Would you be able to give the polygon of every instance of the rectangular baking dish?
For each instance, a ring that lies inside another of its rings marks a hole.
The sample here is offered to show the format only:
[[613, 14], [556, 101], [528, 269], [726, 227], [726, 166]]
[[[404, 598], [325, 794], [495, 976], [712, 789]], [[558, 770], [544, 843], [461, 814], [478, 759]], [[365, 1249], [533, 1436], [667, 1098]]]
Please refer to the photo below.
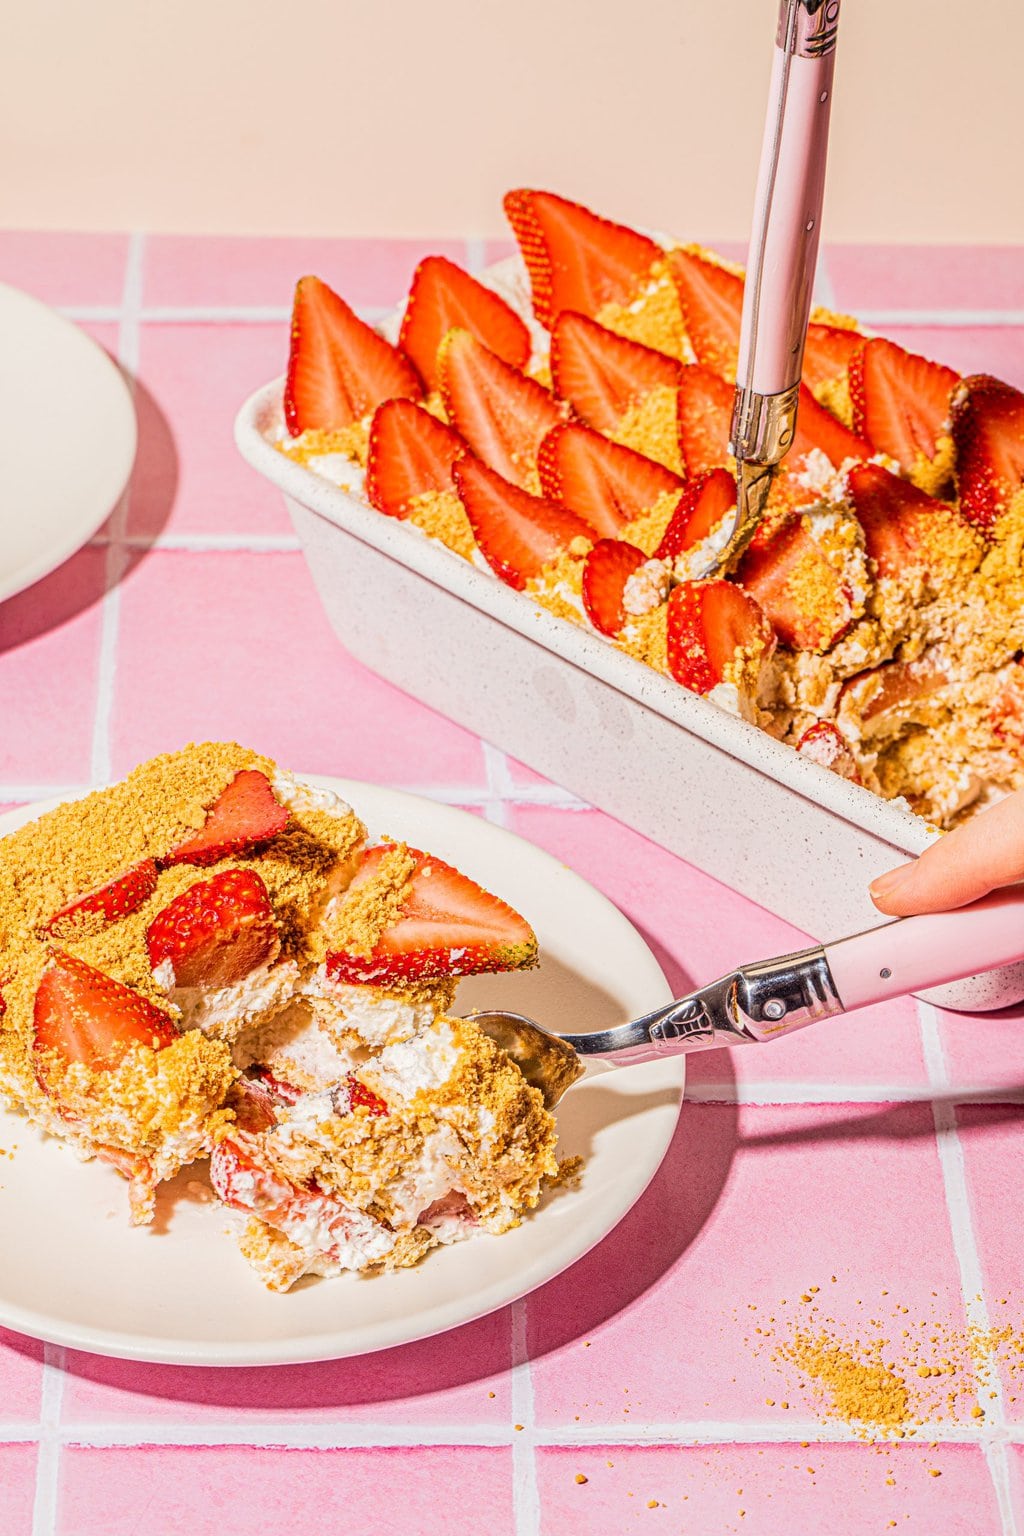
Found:
[[[866, 886], [878, 873], [922, 851], [937, 834], [908, 809], [848, 782], [609, 645], [596, 633], [562, 620], [406, 523], [380, 514], [358, 495], [362, 473], [353, 465], [352, 490], [343, 489], [284, 456], [272, 441], [281, 424], [282, 379], [251, 395], [236, 417], [236, 443], [246, 462], [281, 490], [328, 618], [343, 645], [367, 667], [572, 792], [823, 942], [885, 922], [869, 900]], [[1024, 1000], [1024, 962], [929, 993], [928, 999], [963, 1010], [991, 1010]]]

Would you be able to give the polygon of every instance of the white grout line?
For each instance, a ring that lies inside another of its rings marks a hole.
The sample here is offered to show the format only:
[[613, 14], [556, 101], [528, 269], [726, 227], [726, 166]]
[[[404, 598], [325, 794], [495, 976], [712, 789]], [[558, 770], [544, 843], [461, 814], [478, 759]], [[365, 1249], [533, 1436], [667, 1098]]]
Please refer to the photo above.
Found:
[[[121, 583], [128, 562], [124, 546], [131, 495], [130, 481], [110, 521], [110, 532], [105, 564], [105, 592], [102, 607], [96, 702], [91, 753], [91, 771], [94, 784], [106, 784], [111, 776], [111, 724], [113, 711], [117, 650], [120, 623]], [[134, 394], [134, 381], [138, 374], [142, 293], [144, 238], [141, 234], [132, 234], [127, 255], [118, 348], [118, 360]]]
[[[920, 1001], [917, 1005], [926, 1067], [937, 1096], [932, 1105], [940, 1163], [954, 1247], [960, 1273], [964, 1305], [969, 1325], [985, 1332], [991, 1324], [984, 1296], [984, 1282], [971, 1213], [963, 1149], [956, 1123], [955, 1109], [948, 1099], [949, 1080], [936, 1008]], [[994, 1363], [978, 1378], [991, 1394], [986, 1403], [986, 1420], [989, 1432], [982, 1440], [999, 1510], [1003, 1536], [1017, 1536], [1018, 1530], [1010, 1485], [1010, 1472], [1006, 1448], [1007, 1430], [1004, 1397], [999, 1369]]]
[[925, 326], [939, 328], [991, 328], [1024, 326], [1024, 310], [1018, 309], [896, 309], [858, 310], [857, 319], [866, 326]]
[[65, 1379], [65, 1352], [63, 1347], [45, 1344], [41, 1390], [41, 1407], [35, 1495], [31, 1536], [54, 1536], [56, 1529], [62, 1440], [60, 1418]]

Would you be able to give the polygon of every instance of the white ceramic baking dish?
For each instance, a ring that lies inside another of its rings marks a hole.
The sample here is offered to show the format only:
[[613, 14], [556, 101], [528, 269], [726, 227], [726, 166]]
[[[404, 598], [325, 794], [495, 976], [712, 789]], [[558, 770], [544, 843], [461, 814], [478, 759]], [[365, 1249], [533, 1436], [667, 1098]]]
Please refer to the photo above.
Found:
[[[342, 489], [283, 455], [272, 443], [281, 427], [282, 379], [256, 392], [238, 412], [235, 441], [247, 462], [282, 491], [330, 623], [346, 648], [376, 673], [821, 941], [833, 940], [883, 922], [866, 893], [871, 878], [925, 847], [936, 835], [917, 815], [841, 778], [614, 648], [595, 633], [562, 620], [407, 524], [376, 512], [358, 495], [359, 471], [353, 471], [353, 491]], [[991, 1010], [1024, 1000], [1024, 962], [929, 993], [930, 999], [958, 1009]]]

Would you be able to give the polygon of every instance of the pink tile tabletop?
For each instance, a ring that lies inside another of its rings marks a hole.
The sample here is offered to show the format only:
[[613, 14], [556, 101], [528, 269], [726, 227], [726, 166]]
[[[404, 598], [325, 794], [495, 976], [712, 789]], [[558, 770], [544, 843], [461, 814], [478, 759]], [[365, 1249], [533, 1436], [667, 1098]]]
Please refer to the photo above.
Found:
[[[1024, 1011], [975, 1020], [902, 1001], [762, 1049], [693, 1058], [679, 1127], [663, 1167], [636, 1208], [595, 1252], [523, 1302], [448, 1335], [354, 1360], [262, 1371], [178, 1369], [85, 1356], [0, 1331], [0, 1533], [4, 1536], [128, 1536], [128, 1532], [329, 1530], [427, 1533], [484, 1529], [505, 1536], [654, 1532], [1017, 1533], [1024, 1531], [1024, 1207], [1019, 1159], [1024, 1132]], [[0, 808], [100, 784], [149, 755], [210, 734], [235, 736], [297, 768], [409, 787], [498, 820], [567, 863], [605, 892], [641, 930], [679, 991], [744, 961], [800, 946], [803, 935], [373, 676], [347, 655], [328, 628], [282, 504], [235, 454], [230, 428], [239, 402], [284, 366], [291, 282], [305, 271], [320, 271], [371, 317], [401, 297], [417, 259], [433, 248], [475, 268], [509, 250], [504, 243], [260, 240], [0, 232], [0, 279], [29, 289], [86, 325], [133, 378], [141, 446], [129, 493], [95, 540], [36, 586], [0, 606]], [[1024, 263], [1020, 250], [835, 248], [824, 253], [818, 297], [961, 369], [989, 369], [1024, 385]], [[844, 1413], [832, 1367], [840, 1358], [895, 1373], [914, 1432], [899, 1440]]]

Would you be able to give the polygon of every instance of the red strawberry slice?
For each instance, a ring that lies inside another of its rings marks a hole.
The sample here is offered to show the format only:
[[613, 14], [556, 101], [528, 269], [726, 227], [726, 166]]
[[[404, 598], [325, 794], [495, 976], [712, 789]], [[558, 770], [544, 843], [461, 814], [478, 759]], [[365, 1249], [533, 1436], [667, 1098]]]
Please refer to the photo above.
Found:
[[783, 518], [763, 541], [752, 544], [744, 556], [738, 571], [739, 582], [755, 597], [770, 620], [783, 644], [797, 650], [824, 651], [837, 641], [853, 620], [852, 594], [838, 571], [826, 558], [813, 537], [803, 516], [792, 514]]
[[652, 265], [664, 255], [657, 243], [625, 226], [610, 221], [573, 202], [549, 192], [517, 188], [505, 195], [504, 206], [530, 277], [534, 312], [539, 322], [550, 329], [562, 309], [571, 309], [595, 318], [605, 305], [630, 303], [648, 279]]
[[957, 486], [962, 514], [985, 534], [990, 533], [1024, 482], [1024, 394], [990, 375], [974, 375], [963, 380], [952, 400], [952, 427], [957, 459]]
[[[369, 956], [338, 949], [327, 956], [327, 973], [332, 979], [359, 984], [382, 984], [395, 979], [414, 980], [518, 968], [532, 964], [536, 957], [536, 938], [528, 923], [508, 904], [447, 863], [419, 850], [409, 849], [417, 862], [405, 890], [397, 920], [381, 935]], [[368, 850], [349, 890], [354, 891], [374, 875], [382, 859], [392, 845], [381, 845]]]
[[382, 1117], [388, 1115], [389, 1109], [386, 1101], [350, 1072], [346, 1079], [349, 1098], [349, 1113], [364, 1107], [372, 1117]]
[[798, 471], [801, 459], [813, 448], [820, 449], [837, 469], [850, 459], [870, 458], [871, 446], [865, 439], [849, 429], [825, 407], [818, 402], [806, 385], [801, 384], [798, 396], [797, 423], [793, 444], [782, 466], [784, 470], [791, 465]]
[[695, 693], [706, 694], [724, 680], [727, 670], [742, 655], [749, 658], [760, 652], [769, 655], [775, 641], [770, 624], [756, 601], [740, 588], [725, 579], [682, 583], [673, 589], [668, 601], [667, 620], [667, 652], [669, 668], [675, 680]]
[[832, 722], [819, 721], [807, 729], [799, 739], [796, 749], [801, 755], [846, 779], [859, 785], [862, 781], [855, 757], [846, 739]]
[[251, 870], [229, 869], [188, 887], [154, 918], [147, 929], [146, 940], [150, 964], [154, 971], [165, 961], [171, 961], [175, 986], [216, 988], [231, 985], [274, 958], [281, 946], [266, 886], [260, 876]]
[[851, 502], [864, 532], [866, 550], [880, 575], [897, 577], [915, 568], [927, 571], [939, 546], [941, 536], [960, 515], [955, 508], [929, 496], [914, 485], [877, 464], [864, 463], [852, 466], [847, 478]]
[[296, 287], [291, 326], [291, 339], [284, 398], [285, 419], [292, 436], [311, 429], [338, 430], [365, 416], [384, 400], [398, 395], [418, 400], [423, 394], [421, 383], [408, 360], [360, 318], [327, 284], [315, 277], [302, 277]]
[[582, 592], [585, 609], [594, 626], [603, 634], [614, 636], [620, 632], [628, 618], [623, 602], [625, 587], [630, 577], [647, 559], [643, 552], [632, 544], [613, 538], [603, 538], [596, 543], [586, 558], [583, 569]]
[[58, 911], [45, 926], [45, 932], [62, 939], [66, 939], [95, 926], [114, 922], [134, 911], [152, 894], [157, 882], [157, 866], [154, 859], [145, 859], [105, 884], [77, 897]]
[[870, 726], [872, 733], [913, 718], [916, 705], [950, 685], [951, 680], [945, 669], [945, 662], [928, 651], [911, 662], [897, 661], [885, 663], [856, 675], [844, 684], [840, 697], [841, 709], [855, 711], [864, 727]]
[[235, 1209], [254, 1212], [270, 1225], [280, 1228], [299, 1216], [308, 1203], [315, 1201], [315, 1196], [273, 1168], [257, 1135], [241, 1130], [219, 1141], [211, 1154], [210, 1165], [211, 1183], [223, 1203]]
[[680, 554], [697, 546], [719, 528], [724, 518], [735, 512], [737, 495], [735, 479], [726, 469], [720, 468], [705, 473], [687, 483], [655, 554], [656, 558], [672, 561]]
[[166, 867], [181, 863], [207, 865], [240, 853], [279, 834], [288, 825], [288, 811], [275, 797], [269, 781], [259, 770], [241, 770], [229, 783], [208, 812], [203, 828], [158, 860], [161, 866]]
[[930, 460], [936, 456], [939, 438], [950, 417], [950, 394], [960, 378], [952, 369], [907, 351], [887, 338], [877, 337], [865, 341], [850, 361], [849, 378], [855, 429], [868, 440], [875, 451], [887, 453], [909, 472], [921, 457]]
[[467, 331], [454, 329], [445, 336], [439, 352], [439, 380], [445, 408], [452, 424], [483, 462], [513, 483], [524, 485], [536, 465], [537, 450], [542, 439], [565, 415], [565, 410], [542, 385], [501, 360]]
[[519, 591], [570, 546], [574, 538], [594, 539], [596, 529], [556, 501], [531, 495], [468, 455], [456, 464], [453, 472], [456, 486], [481, 551], [496, 575]]
[[570, 402], [584, 422], [601, 431], [613, 431], [632, 406], [657, 387], [676, 387], [682, 365], [676, 360], [656, 350], [620, 336], [586, 316], [570, 310], [562, 310], [552, 328], [550, 360], [554, 390], [559, 397]]
[[399, 518], [409, 517], [414, 498], [427, 492], [441, 492], [455, 489], [451, 473], [453, 463], [467, 451], [466, 444], [453, 429], [413, 402], [402, 398], [384, 402], [375, 412], [370, 427], [366, 476], [366, 493], [371, 504], [381, 512]]
[[128, 1047], [138, 1043], [159, 1051], [174, 1042], [178, 1033], [168, 1015], [134, 990], [63, 950], [55, 949], [41, 978], [34, 1002], [33, 1047], [41, 1083], [45, 1076], [44, 1053], [55, 1052], [67, 1062], [82, 1063], [95, 1070], [112, 1069]]
[[852, 329], [819, 323], [812, 323], [808, 325], [802, 368], [802, 381], [812, 391], [832, 382], [841, 377], [848, 369], [852, 358], [863, 345], [865, 339], [862, 333]]
[[689, 250], [677, 249], [669, 253], [670, 268], [678, 291], [685, 329], [698, 363], [730, 382], [735, 381], [744, 285], [741, 277]]
[[240, 1129], [251, 1132], [257, 1132], [268, 1129], [276, 1123], [275, 1107], [280, 1102], [293, 1103], [298, 1096], [297, 1090], [291, 1090], [293, 1097], [287, 1097], [278, 1081], [265, 1068], [258, 1068], [258, 1077], [240, 1079], [234, 1086], [231, 1098], [231, 1106], [234, 1111], [236, 1123]]
[[401, 326], [398, 346], [414, 365], [430, 390], [438, 386], [437, 351], [447, 331], [457, 327], [468, 331], [496, 355], [517, 369], [525, 368], [532, 350], [529, 332], [521, 318], [500, 296], [447, 259], [437, 255], [424, 258], [416, 268]]
[[730, 458], [728, 447], [735, 391], [721, 376], [696, 363], [682, 368], [677, 397], [677, 408], [680, 450], [689, 476], [696, 476], [727, 464]]
[[605, 437], [580, 423], [560, 423], [543, 439], [537, 457], [542, 488], [547, 496], [562, 502], [603, 536], [614, 537], [626, 524], [650, 510], [661, 496], [681, 489], [684, 481], [669, 468]]

